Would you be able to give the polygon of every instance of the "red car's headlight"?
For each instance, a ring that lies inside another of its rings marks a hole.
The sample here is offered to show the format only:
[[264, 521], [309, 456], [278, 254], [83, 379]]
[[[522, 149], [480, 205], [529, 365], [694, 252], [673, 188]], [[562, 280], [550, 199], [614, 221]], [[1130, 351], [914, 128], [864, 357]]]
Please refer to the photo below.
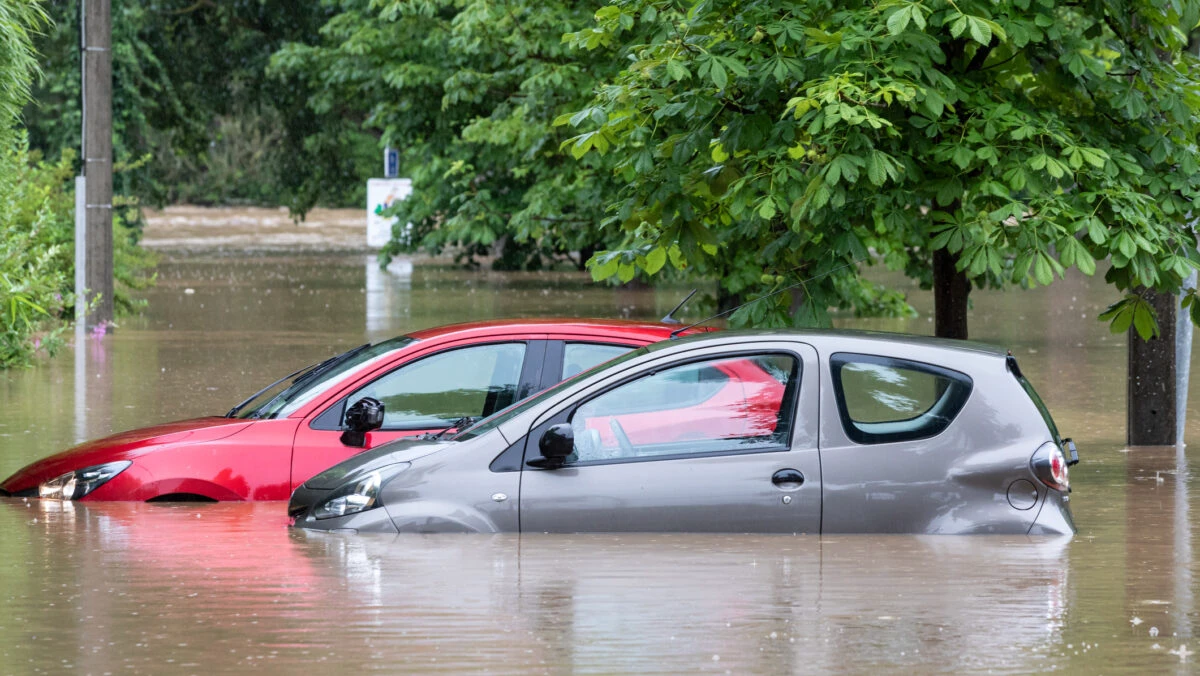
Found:
[[38, 487], [38, 497], [50, 499], [71, 500], [82, 498], [125, 470], [131, 465], [131, 461], [118, 461], [71, 471], [42, 483]]

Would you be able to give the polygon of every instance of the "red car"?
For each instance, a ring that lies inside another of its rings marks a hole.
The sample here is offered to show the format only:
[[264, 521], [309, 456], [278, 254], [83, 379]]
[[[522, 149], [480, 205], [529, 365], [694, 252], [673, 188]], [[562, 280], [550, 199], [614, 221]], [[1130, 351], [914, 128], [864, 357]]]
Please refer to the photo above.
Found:
[[400, 437], [448, 431], [487, 416], [553, 384], [639, 346], [666, 339], [678, 325], [596, 320], [518, 320], [461, 324], [425, 330], [354, 349], [293, 374], [259, 392], [226, 414], [153, 426], [92, 441], [28, 465], [0, 484], [0, 495], [65, 499], [162, 501], [286, 500], [295, 488], [319, 472], [361, 451]]

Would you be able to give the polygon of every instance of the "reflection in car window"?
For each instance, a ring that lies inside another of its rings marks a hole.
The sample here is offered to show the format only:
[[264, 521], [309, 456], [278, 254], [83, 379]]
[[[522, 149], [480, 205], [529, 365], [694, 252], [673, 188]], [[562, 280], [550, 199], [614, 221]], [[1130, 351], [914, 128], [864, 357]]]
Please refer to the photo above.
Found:
[[588, 370], [597, 365], [610, 360], [627, 352], [632, 348], [625, 346], [590, 343], [566, 343], [564, 347], [564, 354], [562, 379], [566, 379]]
[[831, 357], [836, 392], [844, 429], [850, 438], [861, 443], [877, 443], [925, 438], [936, 435], [946, 428], [961, 409], [972, 387], [970, 378], [964, 374], [931, 365], [884, 357], [842, 353]]
[[653, 373], [623, 384], [582, 404], [570, 417], [575, 439], [575, 452], [569, 462], [584, 463], [755, 450], [779, 449], [789, 442], [799, 375], [799, 361], [792, 355], [772, 354], [716, 359], [686, 364]]
[[511, 405], [515, 400], [526, 347], [525, 343], [505, 343], [466, 347], [435, 354], [404, 366], [374, 381], [350, 396], [347, 401], [351, 404], [365, 397], [377, 398], [385, 407], [384, 430], [411, 429], [429, 429], [443, 427], [463, 417], [484, 417]]

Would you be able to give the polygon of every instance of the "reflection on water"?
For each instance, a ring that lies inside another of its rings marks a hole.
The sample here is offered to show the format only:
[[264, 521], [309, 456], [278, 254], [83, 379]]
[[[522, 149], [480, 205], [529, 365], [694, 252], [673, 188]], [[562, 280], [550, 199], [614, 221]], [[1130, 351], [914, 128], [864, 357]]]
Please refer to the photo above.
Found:
[[[1190, 673], [1197, 662], [1194, 529], [1196, 485], [1183, 449], [1124, 449], [1124, 341], [1093, 319], [1112, 298], [1100, 282], [1072, 277], [1049, 291], [975, 294], [971, 324], [974, 337], [1011, 347], [1065, 432], [1078, 441], [1083, 462], [1072, 470], [1072, 504], [1081, 533], [1072, 540], [972, 537], [388, 537], [313, 535], [287, 530], [281, 504], [177, 506], [0, 501], [0, 673], [183, 673], [241, 671], [254, 667], [295, 673], [327, 662], [340, 670], [431, 672], [757, 672], [1024, 673], [1058, 668], [1087, 673]], [[146, 315], [130, 319], [104, 340], [82, 337], [77, 349], [39, 368], [0, 374], [0, 476], [82, 439], [172, 419], [222, 412], [277, 376], [363, 342], [452, 321], [528, 315], [658, 318], [676, 304], [686, 290], [606, 290], [573, 273], [497, 274], [423, 264], [381, 273], [362, 250], [324, 256], [283, 246], [294, 234], [272, 221], [278, 251], [233, 255], [210, 250], [167, 251]], [[848, 326], [929, 334], [930, 297], [915, 293], [916, 320], [842, 320]], [[159, 233], [157, 242], [196, 243], [213, 224], [202, 219], [178, 235]], [[351, 232], [348, 220], [328, 217], [329, 233]], [[1200, 440], [1200, 414], [1190, 412], [1189, 435]], [[314, 225], [300, 235], [327, 232]]]
[[343, 669], [456, 673], [471, 667], [511, 673], [546, 672], [827, 672], [835, 670], [956, 673], [970, 668], [1022, 673], [1058, 665], [1069, 594], [1068, 541], [1059, 539], [908, 537], [859, 538], [640, 536], [604, 537], [500, 536], [351, 537], [288, 531], [273, 504], [174, 506], [124, 504], [28, 505], [8, 500], [0, 506], [0, 527], [22, 534], [15, 546], [47, 562], [45, 571], [9, 599], [0, 653], [7, 664], [25, 664], [51, 671], [69, 664], [99, 671], [155, 670], [169, 661], [180, 669], [231, 670], [260, 665], [279, 669], [328, 660]]

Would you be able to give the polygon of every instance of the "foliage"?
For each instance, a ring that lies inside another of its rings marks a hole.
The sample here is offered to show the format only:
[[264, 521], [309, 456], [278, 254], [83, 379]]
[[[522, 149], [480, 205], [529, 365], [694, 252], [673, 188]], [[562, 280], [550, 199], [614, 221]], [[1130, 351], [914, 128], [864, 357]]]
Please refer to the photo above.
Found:
[[[622, 229], [625, 243], [592, 259], [596, 276], [630, 278], [635, 267], [651, 274], [665, 266], [723, 265], [737, 272], [746, 289], [768, 290], [851, 262], [878, 259], [928, 283], [931, 252], [946, 249], [975, 284], [1049, 284], [1071, 266], [1091, 276], [1098, 260], [1111, 259], [1107, 281], [1132, 295], [1146, 287], [1175, 292], [1197, 263], [1195, 234], [1187, 221], [1199, 188], [1196, 59], [1186, 52], [1186, 32], [1200, 20], [1200, 3], [1145, 0], [883, 0], [879, 2], [811, 0], [616, 0], [596, 13], [596, 24], [565, 38], [582, 51], [620, 46], [628, 60], [624, 71], [566, 122], [578, 132], [564, 147], [577, 156], [605, 155], [624, 184], [608, 224]], [[810, 309], [786, 302], [742, 312], [739, 320], [756, 323], [821, 322], [820, 307], [875, 299], [848, 268], [809, 286]], [[1148, 305], [1131, 301], [1104, 316], [1146, 334]]]
[[394, 210], [401, 222], [412, 222], [415, 227], [393, 242], [392, 252], [415, 247], [437, 252], [455, 246], [470, 256], [501, 250], [499, 266], [535, 268], [570, 251], [590, 252], [601, 240], [596, 230], [604, 207], [618, 187], [605, 159], [591, 156], [577, 162], [557, 150], [566, 133], [552, 124], [561, 113], [583, 107], [600, 78], [617, 74], [620, 64], [611, 52], [576, 53], [561, 41], [564, 32], [587, 25], [602, 2], [535, 2], [531, 0], [341, 0], [338, 14], [323, 27], [321, 45], [290, 44], [273, 57], [272, 72], [303, 80], [313, 93], [308, 106], [321, 116], [346, 107], [360, 112], [368, 127], [381, 131], [384, 141], [401, 150], [401, 173], [414, 179], [414, 196]]
[[0, 148], [12, 141], [11, 130], [21, 108], [29, 98], [31, 77], [37, 67], [32, 44], [33, 37], [45, 22], [45, 16], [38, 4], [27, 0], [0, 0]]
[[[74, 314], [74, 246], [73, 151], [65, 151], [57, 163], [46, 163], [27, 151], [24, 144], [18, 144], [0, 155], [0, 201], [0, 369], [27, 363], [41, 347], [50, 352], [58, 346], [60, 334]], [[115, 304], [118, 312], [127, 312], [140, 306], [130, 292], [145, 288], [155, 280], [150, 271], [155, 263], [153, 255], [135, 245], [135, 229], [126, 224], [139, 213], [136, 203], [127, 200], [116, 203], [114, 211], [114, 248]]]
[[[367, 170], [378, 162], [372, 138], [356, 131], [358, 121], [336, 115], [318, 116], [303, 107], [308, 93], [298, 81], [266, 77], [265, 68], [270, 56], [283, 42], [313, 39], [329, 12], [318, 2], [296, 3], [283, 0], [236, 0], [232, 2], [181, 0], [112, 0], [114, 159], [130, 163], [149, 155], [151, 161], [118, 177], [114, 191], [158, 204], [180, 200], [208, 203], [250, 202], [288, 205], [301, 213], [318, 202], [361, 205]], [[67, 147], [78, 151], [81, 119], [78, 99], [80, 90], [78, 0], [46, 0], [53, 25], [36, 43], [45, 76], [35, 85], [33, 102], [25, 111], [31, 146], [53, 159]], [[313, 141], [326, 133], [340, 134], [341, 143], [334, 146]]]

